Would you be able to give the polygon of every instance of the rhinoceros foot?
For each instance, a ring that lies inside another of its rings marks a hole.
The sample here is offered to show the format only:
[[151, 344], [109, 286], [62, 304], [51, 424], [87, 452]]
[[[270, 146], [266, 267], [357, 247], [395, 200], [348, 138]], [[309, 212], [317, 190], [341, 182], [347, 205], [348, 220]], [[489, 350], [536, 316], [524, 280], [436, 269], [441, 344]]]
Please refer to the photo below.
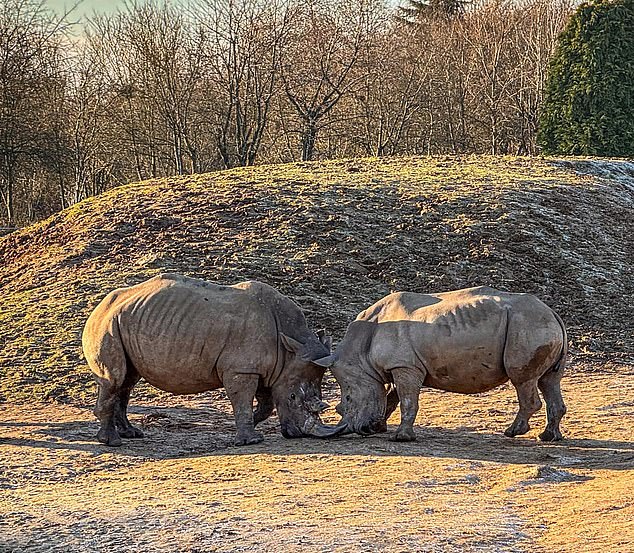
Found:
[[546, 442], [558, 441], [563, 439], [562, 433], [558, 430], [553, 431], [549, 429], [547, 429], [539, 435], [539, 440]]
[[122, 445], [122, 441], [118, 432], [114, 429], [103, 429], [103, 428], [98, 431], [97, 437], [98, 441], [103, 444], [114, 447], [118, 447]]
[[251, 445], [259, 443], [264, 440], [264, 435], [261, 433], [253, 431], [243, 431], [237, 433], [234, 443], [237, 446]]
[[388, 440], [398, 442], [411, 442], [416, 440], [416, 436], [412, 428], [401, 429], [399, 428], [396, 433], [391, 436]]
[[121, 430], [119, 430], [119, 435], [124, 438], [131, 439], [139, 439], [144, 438], [144, 432], [139, 429], [130, 425], [129, 427]]
[[520, 435], [526, 434], [530, 429], [528, 422], [524, 419], [517, 418], [504, 432], [507, 437], [514, 437]]

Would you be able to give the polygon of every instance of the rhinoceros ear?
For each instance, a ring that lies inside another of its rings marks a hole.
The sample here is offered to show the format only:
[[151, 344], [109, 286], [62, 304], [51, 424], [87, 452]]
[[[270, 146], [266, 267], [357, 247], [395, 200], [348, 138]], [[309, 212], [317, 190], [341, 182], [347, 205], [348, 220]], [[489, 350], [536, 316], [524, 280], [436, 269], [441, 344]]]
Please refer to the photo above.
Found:
[[327, 347], [329, 351], [332, 349], [332, 337], [328, 335], [326, 335], [326, 333], [325, 329], [319, 329], [316, 334], [321, 343], [326, 347]]
[[336, 359], [336, 358], [335, 354], [333, 354], [328, 356], [318, 359], [312, 361], [313, 363], [325, 368], [327, 368], [331, 367], [334, 363]]
[[283, 333], [280, 333], [281, 340], [284, 346], [288, 351], [296, 354], [297, 355], [302, 355], [304, 350], [304, 345], [300, 342], [289, 336]]

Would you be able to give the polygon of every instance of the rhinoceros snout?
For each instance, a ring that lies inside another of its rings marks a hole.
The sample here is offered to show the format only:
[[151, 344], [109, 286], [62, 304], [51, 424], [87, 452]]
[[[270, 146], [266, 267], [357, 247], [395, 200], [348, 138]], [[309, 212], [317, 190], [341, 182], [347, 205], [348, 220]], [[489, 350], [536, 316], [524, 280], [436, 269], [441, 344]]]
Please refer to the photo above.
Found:
[[387, 423], [383, 420], [374, 420], [362, 424], [359, 426], [357, 432], [362, 435], [366, 436], [378, 433], [382, 433], [387, 431]]
[[300, 429], [292, 425], [282, 425], [280, 429], [282, 434], [284, 438], [291, 439], [300, 438], [304, 435]]
[[387, 423], [383, 420], [379, 420], [372, 422], [370, 425], [371, 430], [375, 433], [382, 433], [387, 432]]

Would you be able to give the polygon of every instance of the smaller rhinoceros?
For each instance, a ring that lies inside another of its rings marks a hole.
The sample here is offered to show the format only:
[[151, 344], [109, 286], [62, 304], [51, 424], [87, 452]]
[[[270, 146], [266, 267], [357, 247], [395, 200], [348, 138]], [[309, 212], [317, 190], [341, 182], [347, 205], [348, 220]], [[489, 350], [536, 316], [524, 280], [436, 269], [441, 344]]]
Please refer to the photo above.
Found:
[[420, 390], [425, 387], [466, 394], [473, 394], [488, 391], [510, 380], [516, 389], [519, 402], [519, 411], [514, 422], [504, 433], [511, 437], [526, 433], [529, 429], [528, 419], [542, 407], [537, 388], [542, 392], [547, 406], [547, 427], [540, 437], [544, 442], [562, 439], [558, 424], [566, 411], [559, 386], [567, 354], [567, 334], [563, 323], [556, 313], [533, 295], [501, 292], [487, 286], [435, 294], [424, 294], [401, 292], [390, 294], [361, 313], [350, 325], [335, 354], [316, 361], [321, 366], [330, 367], [341, 388], [342, 401], [337, 408], [348, 431], [366, 435], [386, 430], [386, 422], [400, 401], [401, 423], [393, 439], [399, 441], [414, 441], [413, 423], [417, 415]]
[[[104, 298], [89, 317], [82, 336], [84, 354], [100, 388], [94, 413], [102, 424], [97, 437], [100, 442], [113, 446], [121, 445], [121, 438], [140, 438], [144, 434], [128, 422], [126, 411], [131, 390], [141, 378], [160, 389], [177, 394], [191, 394], [224, 387], [232, 405], [237, 428], [235, 443], [239, 446], [263, 441], [263, 435], [255, 431], [255, 425], [268, 417], [276, 406], [283, 436], [291, 438], [306, 435], [321, 437], [336, 435], [344, 428], [323, 425], [318, 414], [328, 406], [321, 399], [321, 385], [324, 369], [311, 361], [330, 354], [330, 339], [322, 331], [317, 336], [308, 329], [304, 315], [297, 305], [268, 285], [254, 281], [225, 286], [173, 274], [162, 274], [135, 286], [115, 290]], [[259, 403], [253, 412], [254, 396]]]

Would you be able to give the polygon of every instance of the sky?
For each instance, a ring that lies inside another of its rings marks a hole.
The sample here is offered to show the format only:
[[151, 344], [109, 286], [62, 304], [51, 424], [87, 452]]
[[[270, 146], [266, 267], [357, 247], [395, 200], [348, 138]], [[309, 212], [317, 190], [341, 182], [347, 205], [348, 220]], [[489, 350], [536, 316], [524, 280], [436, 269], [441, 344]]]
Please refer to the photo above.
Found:
[[[115, 12], [119, 8], [125, 6], [125, 0], [83, 0], [73, 12], [70, 18], [71, 20], [78, 19], [85, 17], [89, 17], [95, 13], [100, 14], [109, 14]], [[77, 0], [45, 0], [44, 4], [59, 14], [63, 14], [66, 10], [70, 8], [75, 4]], [[186, 4], [188, 0], [177, 0], [173, 3], [180, 4]]]
[[[102, 14], [111, 13], [124, 4], [124, 0], [84, 0], [73, 12], [72, 20], [73, 19], [91, 15], [95, 12]], [[75, 2], [71, 0], [46, 0], [45, 4], [56, 12], [61, 14], [67, 9], [73, 6]]]

